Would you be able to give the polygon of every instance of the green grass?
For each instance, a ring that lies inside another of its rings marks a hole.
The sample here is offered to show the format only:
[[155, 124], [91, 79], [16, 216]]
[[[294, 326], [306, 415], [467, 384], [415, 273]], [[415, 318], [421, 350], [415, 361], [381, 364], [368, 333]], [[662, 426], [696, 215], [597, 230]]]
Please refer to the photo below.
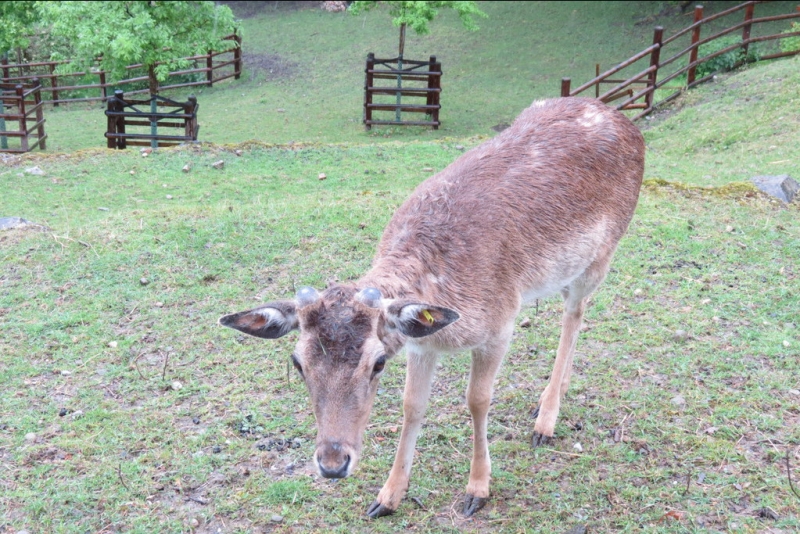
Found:
[[[0, 216], [21, 216], [39, 225], [0, 234], [0, 531], [71, 533], [95, 532], [432, 531], [562, 532], [584, 524], [593, 532], [789, 532], [800, 528], [800, 501], [790, 492], [784, 461], [790, 455], [796, 486], [800, 477], [800, 339], [798, 317], [800, 246], [797, 203], [788, 207], [730, 183], [757, 174], [798, 174], [797, 59], [755, 66], [686, 95], [672, 109], [646, 123], [648, 184], [604, 286], [596, 294], [580, 339], [573, 382], [550, 448], [530, 449], [531, 411], [549, 375], [557, 342], [560, 303], [554, 298], [522, 313], [532, 318], [532, 327], [518, 329], [496, 385], [489, 426], [493, 471], [491, 504], [469, 521], [456, 514], [467, 481], [472, 429], [464, 401], [469, 357], [465, 353], [441, 359], [408, 493], [397, 515], [370, 522], [362, 516], [389, 473], [402, 421], [403, 355], [388, 364], [365, 438], [364, 458], [355, 476], [337, 482], [318, 479], [310, 464], [316, 430], [306, 391], [288, 362], [293, 336], [272, 343], [245, 337], [214, 324], [220, 315], [293, 294], [295, 286], [356, 279], [368, 266], [385, 223], [413, 187], [482, 139], [469, 129], [462, 138], [399, 132], [386, 139], [342, 129], [340, 144], [309, 135], [317, 143], [271, 146], [258, 142], [227, 148], [208, 144], [153, 152], [86, 150], [70, 155], [28, 155], [0, 166]], [[776, 511], [778, 520], [758, 517], [763, 506]], [[44, 176], [24, 172], [36, 164]]]
[[[492, 126], [510, 122], [535, 99], [559, 96], [561, 77], [572, 77], [574, 87], [593, 77], [598, 62], [604, 70], [651, 45], [653, 25], [663, 25], [667, 36], [690, 23], [691, 16], [681, 15], [676, 7], [660, 16], [667, 4], [655, 2], [492, 2], [479, 5], [490, 17], [478, 20], [480, 31], [466, 32], [455, 14], [445, 9], [432, 24], [430, 36], [408, 35], [405, 58], [424, 59], [435, 54], [443, 66], [441, 128], [437, 131], [413, 127], [377, 127], [367, 133], [362, 126], [365, 57], [370, 51], [383, 58], [396, 56], [398, 35], [387, 13], [382, 8], [357, 17], [342, 13], [328, 13], [320, 9], [292, 9], [265, 2], [255, 16], [243, 19], [245, 72], [241, 80], [224, 82], [212, 88], [193, 88], [199, 102], [200, 140], [218, 143], [239, 143], [253, 139], [268, 143], [311, 142], [361, 142], [493, 135]], [[105, 146], [106, 119], [102, 106], [77, 104], [46, 110], [48, 152], [59, 152]], [[793, 12], [794, 2], [772, 2], [757, 6], [758, 16]], [[736, 4], [732, 2], [715, 2], [705, 7], [708, 15]], [[185, 98], [190, 91], [168, 92], [169, 98]], [[778, 31], [789, 27], [788, 22], [772, 26]], [[646, 67], [637, 63], [636, 71]]]

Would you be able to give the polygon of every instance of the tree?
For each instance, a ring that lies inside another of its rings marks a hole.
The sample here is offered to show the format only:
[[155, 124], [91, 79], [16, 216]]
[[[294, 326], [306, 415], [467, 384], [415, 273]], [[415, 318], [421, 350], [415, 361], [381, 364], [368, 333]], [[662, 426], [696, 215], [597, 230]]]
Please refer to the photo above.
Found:
[[418, 35], [424, 35], [430, 33], [429, 24], [436, 16], [439, 8], [452, 8], [457, 12], [465, 28], [473, 32], [479, 28], [473, 20], [473, 16], [487, 17], [487, 15], [479, 9], [474, 1], [365, 1], [357, 0], [350, 5], [349, 10], [352, 14], [357, 15], [372, 9], [381, 4], [388, 5], [393, 24], [400, 28], [399, 49], [399, 55], [402, 59], [404, 50], [406, 26], [411, 27]]
[[0, 53], [4, 58], [8, 52], [18, 47], [26, 47], [29, 41], [28, 36], [32, 33], [34, 24], [38, 21], [38, 17], [37, 3], [33, 1], [8, 1], [0, 3]]
[[116, 79], [125, 79], [127, 66], [140, 63], [147, 69], [150, 93], [154, 96], [158, 91], [158, 84], [166, 79], [171, 70], [188, 67], [190, 62], [182, 58], [225, 48], [222, 38], [236, 30], [233, 14], [228, 6], [217, 5], [212, 1], [176, 1], [131, 0], [125, 1], [86, 2], [80, 1], [38, 2], [46, 21], [50, 24], [52, 34], [66, 38], [73, 46], [70, 58], [56, 57], [52, 59], [72, 59], [67, 69], [88, 70], [98, 66]]

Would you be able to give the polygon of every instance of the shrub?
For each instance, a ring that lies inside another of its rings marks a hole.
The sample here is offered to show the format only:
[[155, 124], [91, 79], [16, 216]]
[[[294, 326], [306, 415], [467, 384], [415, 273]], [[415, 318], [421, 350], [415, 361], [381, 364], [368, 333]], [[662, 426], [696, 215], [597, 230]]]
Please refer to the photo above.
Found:
[[[696, 70], [696, 74], [698, 78], [718, 72], [724, 72], [729, 71], [741, 64], [754, 62], [759, 59], [759, 54], [750, 47], [746, 54], [741, 48], [736, 48], [702, 63], [697, 66]], [[741, 42], [737, 36], [729, 35], [711, 41], [701, 46], [698, 54], [701, 58], [709, 55], [728, 47]]]
[[[781, 51], [784, 52], [791, 52], [800, 51], [800, 36], [794, 36], [781, 39], [780, 43]], [[791, 28], [780, 33], [784, 34], [791, 33], [795, 32], [800, 31], [800, 23], [793, 22]]]

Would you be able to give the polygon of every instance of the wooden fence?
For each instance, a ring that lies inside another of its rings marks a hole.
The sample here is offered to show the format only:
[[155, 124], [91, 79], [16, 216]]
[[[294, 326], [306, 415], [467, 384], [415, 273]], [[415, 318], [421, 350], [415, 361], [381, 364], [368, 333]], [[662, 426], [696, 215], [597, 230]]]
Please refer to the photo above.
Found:
[[[110, 91], [116, 88], [125, 90], [126, 86], [148, 81], [147, 75], [135, 76], [117, 81], [107, 81], [106, 71], [56, 73], [56, 67], [68, 61], [53, 61], [9, 64], [6, 59], [1, 59], [0, 66], [2, 73], [2, 83], [27, 82], [36, 77], [44, 81], [41, 90], [49, 94], [49, 98], [43, 101], [49, 104], [57, 105], [68, 102], [106, 101]], [[195, 63], [193, 68], [170, 72], [166, 84], [160, 86], [160, 90], [203, 85], [209, 86], [232, 77], [239, 79], [242, 71], [241, 37], [233, 33], [223, 39], [234, 42], [229, 49], [185, 58]], [[143, 65], [137, 64], [126, 67], [129, 72], [143, 71]], [[64, 94], [77, 91], [97, 95], [95, 96], [73, 96]], [[149, 89], [132, 89], [126, 94], [135, 94], [148, 93]], [[186, 76], [203, 77], [201, 80], [185, 81]], [[87, 78], [95, 78], [97, 82], [85, 83]], [[174, 79], [171, 85], [169, 78]]]
[[[440, 125], [439, 117], [442, 68], [435, 56], [430, 56], [428, 61], [405, 60], [401, 57], [390, 59], [376, 59], [373, 53], [369, 53], [367, 59], [365, 73], [364, 125], [368, 131], [374, 125], [406, 125], [429, 126], [436, 130]], [[402, 112], [422, 113], [426, 115], [425, 120], [402, 120]], [[393, 118], [381, 120], [373, 117], [376, 111], [387, 111], [395, 113]], [[396, 86], [375, 86], [375, 79], [396, 80]], [[389, 95], [395, 98], [394, 102], [374, 102], [375, 95]], [[402, 101], [403, 97], [424, 98], [425, 104], [417, 103], [412, 104]], [[422, 82], [422, 85], [414, 86], [403, 85], [407, 82]]]
[[[755, 17], [755, 7], [763, 2], [750, 1], [707, 17], [703, 18], [703, 6], [696, 6], [694, 13], [694, 23], [664, 40], [662, 27], [656, 27], [651, 46], [603, 73], [597, 68], [596, 77], [575, 89], [571, 89], [571, 78], [563, 78], [561, 84], [561, 96], [576, 96], [594, 87], [595, 97], [607, 103], [623, 100], [614, 106], [618, 109], [637, 109], [641, 110], [633, 119], [638, 119], [650, 113], [659, 106], [676, 98], [685, 90], [708, 80], [717, 73], [712, 73], [697, 79], [696, 72], [698, 65], [738, 49], [747, 54], [750, 44], [800, 36], [800, 31], [782, 33], [752, 37], [754, 27], [766, 23], [800, 18], [800, 5], [797, 12], [773, 16]], [[707, 43], [738, 31], [742, 32], [741, 39], [736, 43], [698, 59], [698, 48]], [[739, 12], [743, 12], [743, 20], [701, 40], [702, 27], [716, 20]], [[648, 63], [648, 67], [625, 79], [611, 79], [613, 75], [644, 60]], [[664, 59], [662, 52], [665, 47], [690, 37], [690, 46], [679, 47], [679, 51]], [[656, 90], [675, 88], [676, 84], [685, 72], [687, 77], [685, 83], [679, 83], [676, 90], [667, 96], [656, 100]], [[764, 60], [800, 54], [800, 50], [763, 55], [758, 58]], [[685, 67], [678, 68], [672, 63], [687, 57]], [[659, 72], [671, 65], [671, 70], [659, 81]], [[613, 85], [609, 90], [601, 91], [602, 84]]]
[[[197, 121], [197, 112], [199, 105], [193, 95], [189, 97], [187, 102], [177, 102], [158, 95], [154, 96], [155, 106], [152, 99], [142, 100], [132, 100], [125, 97], [123, 91], [117, 90], [112, 98], [108, 99], [106, 114], [108, 118], [108, 125], [106, 135], [108, 148], [125, 149], [128, 145], [158, 147], [172, 146], [189, 141], [196, 141], [199, 129]], [[171, 135], [158, 133], [158, 128], [183, 128], [183, 135]], [[129, 126], [146, 127], [146, 133], [134, 133], [127, 130]], [[159, 112], [158, 107], [174, 109]], [[140, 109], [136, 106], [146, 106], [146, 109]]]
[[[46, 134], [45, 134], [41, 95], [41, 85], [38, 79], [33, 78], [31, 85], [15, 84], [0, 84], [2, 91], [2, 109], [0, 115], [0, 152], [21, 153], [27, 152], [37, 147], [43, 151], [46, 147]], [[19, 126], [18, 130], [7, 130], [8, 122], [18, 122]], [[19, 147], [9, 147], [9, 138], [19, 139]], [[35, 137], [35, 141], [30, 140]]]

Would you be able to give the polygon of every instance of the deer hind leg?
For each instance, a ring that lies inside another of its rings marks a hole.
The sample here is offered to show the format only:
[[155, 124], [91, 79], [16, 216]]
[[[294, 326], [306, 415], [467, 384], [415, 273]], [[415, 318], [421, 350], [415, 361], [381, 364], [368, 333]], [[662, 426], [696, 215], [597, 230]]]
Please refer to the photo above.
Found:
[[508, 348], [513, 330], [513, 322], [510, 321], [508, 331], [485, 347], [473, 350], [470, 377], [467, 392], [467, 403], [473, 419], [474, 448], [471, 464], [469, 482], [467, 486], [463, 510], [464, 516], [470, 516], [479, 510], [488, 502], [491, 470], [487, 433], [488, 413], [492, 397], [493, 383], [504, 356]]
[[604, 279], [610, 264], [611, 254], [607, 254], [602, 260], [595, 261], [580, 277], [562, 291], [565, 306], [562, 318], [562, 329], [554, 367], [548, 384], [540, 397], [540, 402], [534, 413], [536, 419], [532, 441], [534, 447], [546, 444], [553, 437], [561, 401], [568, 389], [572, 370], [574, 353], [586, 305], [591, 295]]
[[376, 518], [394, 513], [407, 491], [417, 438], [423, 421], [430, 394], [431, 384], [437, 360], [437, 354], [424, 352], [415, 352], [409, 349], [407, 360], [407, 372], [404, 396], [402, 432], [395, 459], [389, 477], [377, 497], [366, 512], [369, 517]]

